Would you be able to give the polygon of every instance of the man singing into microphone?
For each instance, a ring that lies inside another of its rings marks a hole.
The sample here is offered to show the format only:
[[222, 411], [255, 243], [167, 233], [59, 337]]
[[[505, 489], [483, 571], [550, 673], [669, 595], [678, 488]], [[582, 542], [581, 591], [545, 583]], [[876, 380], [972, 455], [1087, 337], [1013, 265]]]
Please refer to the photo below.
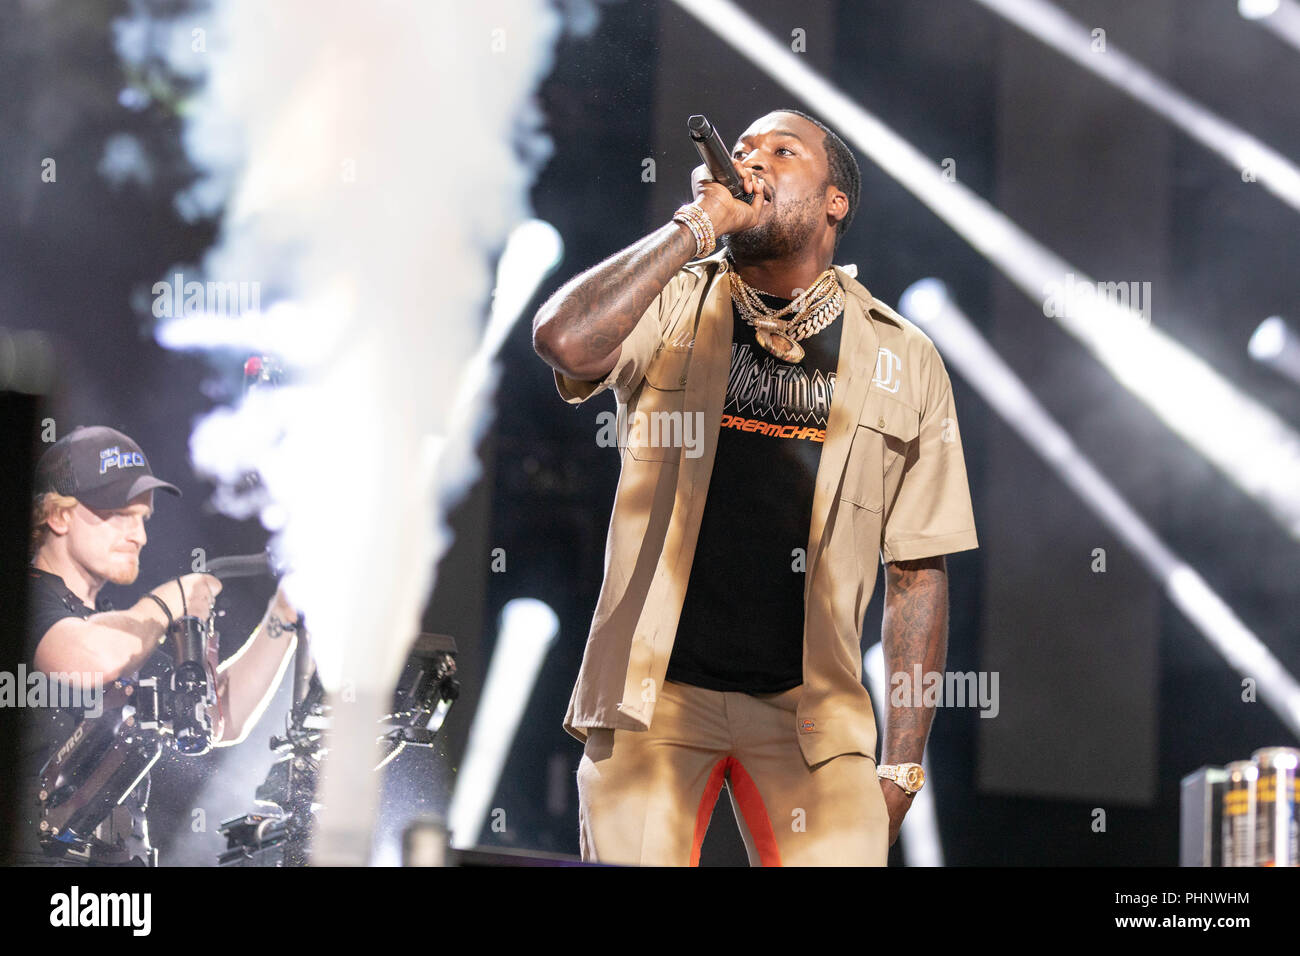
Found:
[[[807, 114], [781, 109], [754, 122], [734, 146], [733, 161], [753, 204], [737, 200], [701, 166], [693, 174], [694, 201], [645, 238], [568, 282], [537, 312], [534, 348], [553, 367], [560, 395], [573, 404], [611, 388], [630, 427], [608, 537], [604, 581], [564, 726], [586, 745], [578, 774], [583, 859], [624, 864], [695, 865], [719, 791], [726, 784], [752, 865], [883, 865], [922, 776], [920, 764], [934, 711], [888, 703], [882, 763], [876, 767], [877, 728], [861, 672], [862, 624], [881, 559], [886, 564], [883, 646], [889, 674], [943, 671], [947, 636], [946, 554], [978, 547], [949, 376], [930, 339], [855, 281], [856, 268], [832, 266], [832, 256], [857, 207], [861, 174], [841, 138]], [[680, 438], [693, 422], [704, 434], [701, 454], [684, 453]]]
[[[25, 666], [41, 675], [88, 675], [103, 688], [118, 678], [132, 679], [168, 656], [159, 648], [171, 621], [186, 615], [207, 619], [222, 583], [211, 575], [193, 572], [163, 583], [123, 610], [104, 610], [97, 599], [104, 584], [130, 585], [136, 581], [155, 489], [180, 495], [178, 488], [155, 477], [140, 447], [128, 435], [98, 426], [75, 430], [49, 448], [38, 463], [33, 508], [29, 623]], [[157, 853], [150, 845], [146, 820], [148, 776], [83, 840], [69, 841], [40, 829], [39, 772], [47, 757], [72, 736], [81, 721], [94, 712], [50, 705], [28, 713], [24, 758], [24, 787], [16, 863], [63, 865], [152, 865]], [[213, 741], [218, 746], [240, 742], [261, 716], [293, 649], [298, 615], [277, 591], [253, 637], [219, 669], [216, 646], [208, 648], [209, 664], [217, 675]]]

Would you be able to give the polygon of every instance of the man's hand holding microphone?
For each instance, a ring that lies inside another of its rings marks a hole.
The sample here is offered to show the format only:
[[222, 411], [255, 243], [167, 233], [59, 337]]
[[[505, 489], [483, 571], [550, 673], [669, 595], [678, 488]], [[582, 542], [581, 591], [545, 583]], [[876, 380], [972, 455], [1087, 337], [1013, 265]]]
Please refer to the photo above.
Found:
[[726, 186], [714, 179], [708, 167], [702, 163], [692, 171], [692, 188], [695, 205], [699, 206], [712, 222], [714, 234], [718, 237], [751, 228], [758, 224], [763, 209], [767, 204], [766, 186], [759, 173], [735, 160], [731, 162], [740, 176], [746, 193], [753, 196], [752, 203], [747, 203], [732, 196]]

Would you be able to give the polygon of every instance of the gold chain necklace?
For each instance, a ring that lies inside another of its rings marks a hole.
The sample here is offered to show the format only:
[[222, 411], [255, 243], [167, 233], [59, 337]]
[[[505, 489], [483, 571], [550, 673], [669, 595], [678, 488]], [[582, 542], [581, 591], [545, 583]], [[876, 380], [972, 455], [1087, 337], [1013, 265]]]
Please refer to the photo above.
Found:
[[[845, 294], [832, 268], [821, 274], [809, 289], [780, 309], [773, 309], [764, 303], [756, 290], [744, 281], [733, 267], [731, 287], [733, 302], [742, 318], [755, 329], [756, 340], [763, 348], [784, 361], [799, 363], [805, 355], [804, 349], [796, 343], [816, 334], [826, 327], [842, 312]], [[798, 312], [789, 318], [784, 317], [801, 305]]]

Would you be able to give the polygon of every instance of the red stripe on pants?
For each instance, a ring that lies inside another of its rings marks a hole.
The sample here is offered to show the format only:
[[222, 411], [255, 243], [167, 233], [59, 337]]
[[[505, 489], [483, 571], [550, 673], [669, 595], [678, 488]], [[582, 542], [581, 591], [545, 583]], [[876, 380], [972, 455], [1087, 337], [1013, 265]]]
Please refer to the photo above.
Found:
[[729, 774], [734, 797], [756, 848], [762, 866], [781, 866], [780, 854], [770, 820], [760, 794], [750, 775], [734, 757], [727, 757], [716, 764], [710, 774], [697, 814], [689, 866], [698, 867], [702, 843], [724, 780]]
[[731, 758], [727, 758], [718, 762], [710, 773], [702, 799], [698, 809], [693, 838], [692, 848], [689, 865], [698, 868], [702, 843], [710, 821], [712, 813], [722, 786], [727, 767]]

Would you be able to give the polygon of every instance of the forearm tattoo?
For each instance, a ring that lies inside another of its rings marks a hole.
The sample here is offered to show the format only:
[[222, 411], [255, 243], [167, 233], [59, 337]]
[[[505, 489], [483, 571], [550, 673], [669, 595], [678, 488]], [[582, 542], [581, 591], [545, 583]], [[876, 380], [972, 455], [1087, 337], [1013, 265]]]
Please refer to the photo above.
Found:
[[298, 629], [298, 624], [296, 620], [290, 621], [283, 620], [273, 614], [268, 617], [267, 622], [267, 629], [268, 639], [275, 640], [287, 633], [296, 633]]
[[[914, 706], [913, 692], [920, 694], [920, 688], [914, 688], [917, 664], [922, 675], [942, 672], [946, 661], [948, 610], [946, 564], [943, 556], [912, 561], [893, 562], [886, 565], [886, 589], [882, 633], [882, 639], [887, 668], [886, 735], [883, 763], [920, 762], [934, 715], [934, 707]], [[897, 681], [908, 691], [903, 697], [906, 703], [895, 703]]]
[[[696, 252], [695, 239], [685, 227], [677, 223], [670, 223], [570, 281], [538, 312], [535, 330], [555, 323], [569, 345], [564, 360], [573, 367], [586, 367], [599, 362], [615, 350], [629, 335], [653, 300]], [[552, 365], [557, 356], [542, 354]]]

